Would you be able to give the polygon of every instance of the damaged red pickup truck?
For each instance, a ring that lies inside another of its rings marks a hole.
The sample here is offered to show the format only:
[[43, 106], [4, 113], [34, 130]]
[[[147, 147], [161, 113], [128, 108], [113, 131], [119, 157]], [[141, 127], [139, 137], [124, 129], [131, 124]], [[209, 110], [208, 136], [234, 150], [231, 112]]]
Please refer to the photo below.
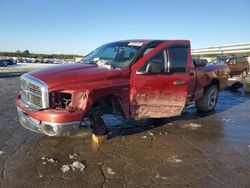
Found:
[[77, 132], [86, 118], [91, 122], [94, 134], [107, 134], [107, 129], [102, 118], [102, 114], [120, 114], [127, 118], [141, 119], [146, 118], [158, 118], [176, 116], [180, 115], [182, 111], [190, 102], [195, 101], [197, 110], [206, 112], [214, 110], [217, 102], [218, 92], [224, 89], [227, 83], [229, 72], [227, 65], [218, 65], [203, 67], [193, 61], [191, 55], [190, 42], [187, 40], [131, 40], [127, 41], [120, 41], [106, 44], [98, 48], [85, 57], [81, 63], [59, 65], [34, 71], [21, 76], [21, 91], [17, 98], [16, 102], [21, 124], [28, 129], [51, 136], [66, 136]]

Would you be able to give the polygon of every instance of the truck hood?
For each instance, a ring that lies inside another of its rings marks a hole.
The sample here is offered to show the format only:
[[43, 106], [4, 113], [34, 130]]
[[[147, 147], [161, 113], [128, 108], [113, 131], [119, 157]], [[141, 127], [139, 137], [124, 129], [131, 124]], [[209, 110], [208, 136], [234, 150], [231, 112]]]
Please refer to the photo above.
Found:
[[57, 65], [52, 67], [41, 69], [27, 73], [30, 75], [46, 83], [50, 89], [52, 88], [59, 87], [63, 85], [72, 84], [70, 83], [84, 82], [88, 83], [93, 81], [97, 81], [105, 79], [109, 79], [121, 75], [121, 70], [113, 69], [101, 68], [94, 64], [79, 64], [75, 63], [73, 64], [69, 64]]

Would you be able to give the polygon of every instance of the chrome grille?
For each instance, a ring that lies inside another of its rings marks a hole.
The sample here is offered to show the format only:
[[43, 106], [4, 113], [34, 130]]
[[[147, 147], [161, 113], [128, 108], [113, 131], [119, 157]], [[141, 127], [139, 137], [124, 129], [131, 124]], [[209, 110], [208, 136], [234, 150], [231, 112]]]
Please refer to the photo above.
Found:
[[46, 84], [39, 80], [29, 75], [27, 75], [25, 74], [21, 76], [21, 96], [23, 101], [28, 105], [33, 108], [38, 109], [44, 109], [49, 107], [48, 90], [48, 88]]
[[33, 84], [29, 83], [27, 83], [27, 90], [38, 94], [41, 95], [42, 93], [41, 88]]
[[36, 105], [37, 106], [42, 108], [42, 100], [41, 96], [36, 96], [32, 93], [27, 93], [27, 100], [31, 103]]

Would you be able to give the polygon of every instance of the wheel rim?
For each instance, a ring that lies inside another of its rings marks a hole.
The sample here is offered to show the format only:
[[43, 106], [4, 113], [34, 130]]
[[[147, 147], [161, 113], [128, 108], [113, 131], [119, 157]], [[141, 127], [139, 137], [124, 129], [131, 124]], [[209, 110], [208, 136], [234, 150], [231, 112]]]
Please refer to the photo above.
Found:
[[208, 96], [208, 107], [209, 109], [213, 109], [215, 107], [217, 100], [217, 89], [215, 88], [213, 89], [212, 89]]

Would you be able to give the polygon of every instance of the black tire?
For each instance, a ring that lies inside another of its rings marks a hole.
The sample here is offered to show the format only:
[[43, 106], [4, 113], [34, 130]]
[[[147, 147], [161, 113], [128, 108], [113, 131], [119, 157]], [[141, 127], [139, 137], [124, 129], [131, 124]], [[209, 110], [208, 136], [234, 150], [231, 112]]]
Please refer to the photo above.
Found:
[[245, 70], [241, 73], [241, 78], [246, 78], [248, 74], [248, 72], [249, 71]]
[[214, 111], [217, 103], [218, 97], [218, 87], [215, 85], [211, 85], [207, 87], [204, 92], [204, 97], [201, 99], [197, 101], [196, 102], [196, 107], [198, 111], [205, 112], [209, 112]]

